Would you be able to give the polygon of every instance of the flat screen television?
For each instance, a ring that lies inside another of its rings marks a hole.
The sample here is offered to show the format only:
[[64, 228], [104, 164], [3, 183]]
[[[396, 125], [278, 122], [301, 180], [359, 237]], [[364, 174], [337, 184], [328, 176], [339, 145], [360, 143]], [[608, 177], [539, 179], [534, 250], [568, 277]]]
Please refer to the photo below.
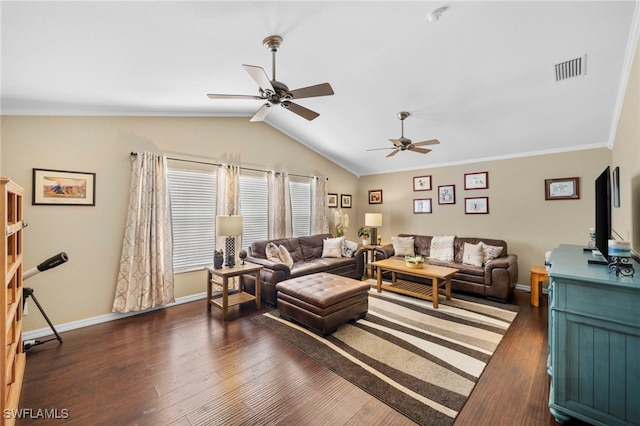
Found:
[[595, 238], [596, 247], [604, 257], [605, 261], [590, 263], [604, 263], [609, 260], [608, 251], [608, 242], [612, 235], [611, 212], [611, 184], [610, 169], [608, 166], [595, 180]]

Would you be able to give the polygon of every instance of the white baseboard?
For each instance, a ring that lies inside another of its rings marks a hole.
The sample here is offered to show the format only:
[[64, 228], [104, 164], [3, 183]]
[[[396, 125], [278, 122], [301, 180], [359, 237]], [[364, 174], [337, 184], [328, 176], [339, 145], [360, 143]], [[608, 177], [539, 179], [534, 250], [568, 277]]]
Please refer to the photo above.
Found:
[[[142, 311], [123, 313], [111, 313], [57, 325], [54, 324], [56, 331], [60, 333], [81, 328], [106, 322], [124, 318], [165, 308], [207, 298], [205, 292], [179, 298], [174, 302], [169, 304], [152, 308]], [[54, 334], [50, 327], [43, 328], [24, 332], [22, 337], [23, 341], [27, 341]], [[33, 312], [33, 308], [29, 311]]]
[[[531, 290], [529, 285], [516, 284], [515, 289], [527, 292], [531, 292], [529, 291]], [[548, 290], [547, 288], [543, 288], [542, 291], [543, 294], [548, 294]]]

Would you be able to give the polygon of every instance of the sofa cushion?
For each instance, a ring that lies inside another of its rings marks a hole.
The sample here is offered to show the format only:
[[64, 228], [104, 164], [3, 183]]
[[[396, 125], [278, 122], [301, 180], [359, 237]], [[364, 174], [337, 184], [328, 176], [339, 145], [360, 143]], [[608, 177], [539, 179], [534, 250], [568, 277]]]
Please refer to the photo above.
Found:
[[450, 262], [454, 260], [454, 251], [453, 249], [455, 236], [445, 235], [439, 235], [433, 237], [431, 242], [430, 253], [430, 258], [445, 262]]
[[294, 263], [294, 262], [290, 254], [284, 245], [280, 245], [278, 248], [278, 253], [280, 260], [290, 268], [292, 268]]
[[344, 237], [339, 237], [337, 238], [327, 238], [323, 240], [323, 248], [321, 257], [326, 258], [337, 258], [342, 257], [342, 246], [343, 248]]
[[484, 262], [484, 256], [483, 243], [476, 244], [464, 243], [463, 263], [466, 264], [476, 266], [482, 266]]
[[349, 257], [347, 258], [353, 257], [353, 256], [356, 251], [358, 247], [358, 243], [346, 240], [344, 240], [342, 250], [342, 256], [345, 257]]
[[414, 237], [392, 237], [392, 242], [394, 249], [395, 255], [400, 256], [415, 256]]
[[292, 238], [289, 240], [297, 240], [301, 249], [301, 259], [296, 259], [294, 255], [294, 261], [296, 262], [304, 260], [309, 260], [319, 258], [322, 256], [323, 246], [323, 240], [326, 238], [332, 238], [331, 234], [316, 234], [318, 235], [307, 236], [303, 236], [296, 238]]
[[503, 247], [496, 246], [492, 246], [482, 242], [479, 244], [482, 244], [484, 253], [484, 263], [485, 265], [489, 263], [496, 258], [499, 257], [503, 250]]
[[281, 262], [278, 251], [278, 246], [276, 245], [272, 242], [271, 242], [266, 245], [265, 252], [266, 259], [273, 262]]

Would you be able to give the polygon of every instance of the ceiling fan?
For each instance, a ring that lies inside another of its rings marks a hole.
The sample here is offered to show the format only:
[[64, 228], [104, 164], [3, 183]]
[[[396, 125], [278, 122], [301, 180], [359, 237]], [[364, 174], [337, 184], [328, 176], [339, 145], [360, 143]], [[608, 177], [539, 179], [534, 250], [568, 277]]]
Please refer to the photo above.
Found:
[[295, 113], [308, 120], [313, 120], [320, 115], [313, 111], [295, 103], [291, 100], [314, 97], [333, 95], [334, 92], [329, 83], [325, 83], [307, 87], [291, 90], [283, 83], [276, 80], [276, 53], [283, 40], [281, 36], [273, 35], [263, 39], [263, 45], [272, 52], [272, 80], [269, 79], [263, 68], [257, 66], [247, 65], [243, 65], [243, 67], [259, 86], [259, 95], [243, 95], [209, 94], [207, 96], [212, 99], [249, 99], [262, 100], [267, 102], [254, 114], [250, 121], [255, 122], [264, 120], [272, 106], [279, 105]]
[[394, 150], [385, 157], [392, 157], [399, 152], [407, 150], [424, 154], [429, 153], [431, 149], [420, 148], [420, 146], [433, 145], [441, 143], [436, 139], [412, 143], [410, 139], [404, 137], [403, 130], [404, 132], [403, 124], [405, 119], [410, 116], [410, 112], [402, 111], [397, 114], [397, 118], [401, 120], [401, 137], [397, 139], [388, 139], [393, 143], [393, 147], [370, 149], [366, 151], [370, 151], [391, 149]]

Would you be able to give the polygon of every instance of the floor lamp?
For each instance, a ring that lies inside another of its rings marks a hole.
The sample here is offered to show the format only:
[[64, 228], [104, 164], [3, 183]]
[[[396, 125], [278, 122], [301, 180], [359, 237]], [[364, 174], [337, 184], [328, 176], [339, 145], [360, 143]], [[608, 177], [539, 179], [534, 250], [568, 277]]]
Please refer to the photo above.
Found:
[[235, 266], [235, 237], [243, 234], [243, 216], [239, 215], [220, 215], [216, 217], [216, 235], [225, 237], [225, 257], [226, 261], [225, 266], [231, 267]]
[[377, 234], [377, 227], [382, 225], [382, 213], [365, 213], [365, 226], [371, 227], [371, 245], [378, 245]]

